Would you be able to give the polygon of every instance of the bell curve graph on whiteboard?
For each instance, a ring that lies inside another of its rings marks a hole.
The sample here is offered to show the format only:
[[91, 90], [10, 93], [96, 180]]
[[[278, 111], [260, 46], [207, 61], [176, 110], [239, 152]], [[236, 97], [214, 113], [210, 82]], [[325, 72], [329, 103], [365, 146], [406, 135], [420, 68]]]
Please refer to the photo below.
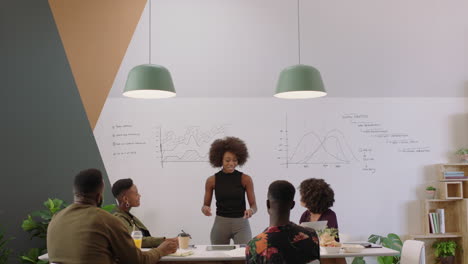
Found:
[[277, 148], [280, 154], [278, 158], [285, 167], [296, 166], [300, 166], [304, 168], [309, 168], [310, 166], [319, 165], [325, 167], [329, 167], [340, 168], [344, 165], [355, 163], [363, 163], [363, 170], [374, 173], [376, 169], [369, 166], [369, 162], [373, 161], [372, 152], [372, 148], [368, 147], [358, 149], [359, 157], [355, 152], [349, 143], [344, 133], [339, 129], [334, 128], [325, 133], [321, 134], [313, 130], [306, 130], [292, 141], [291, 136], [288, 130], [288, 118], [286, 114], [285, 121], [285, 127], [280, 130], [280, 143]]

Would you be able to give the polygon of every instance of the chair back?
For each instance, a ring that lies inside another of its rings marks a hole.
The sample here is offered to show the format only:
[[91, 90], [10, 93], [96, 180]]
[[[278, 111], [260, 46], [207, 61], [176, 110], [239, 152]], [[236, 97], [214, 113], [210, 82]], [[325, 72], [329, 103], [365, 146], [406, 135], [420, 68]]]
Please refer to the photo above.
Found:
[[406, 240], [403, 244], [400, 262], [402, 264], [425, 264], [425, 253], [424, 242], [415, 240]]

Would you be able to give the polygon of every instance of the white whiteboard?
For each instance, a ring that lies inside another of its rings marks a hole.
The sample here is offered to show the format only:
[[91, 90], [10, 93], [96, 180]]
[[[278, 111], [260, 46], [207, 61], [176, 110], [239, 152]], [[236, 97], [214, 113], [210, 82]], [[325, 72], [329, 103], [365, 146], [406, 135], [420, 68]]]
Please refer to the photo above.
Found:
[[[419, 199], [424, 199], [424, 187], [437, 178], [433, 164], [454, 161], [453, 151], [467, 145], [468, 125], [467, 98], [360, 98], [356, 99], [330, 98], [301, 101], [287, 101], [275, 99], [234, 99], [220, 98], [198, 99], [141, 100], [110, 98], [106, 103], [94, 132], [111, 183], [122, 178], [133, 178], [142, 195], [141, 206], [132, 210], [148, 227], [154, 235], [172, 237], [183, 229], [191, 234], [195, 244], [208, 244], [213, 218], [201, 214], [205, 180], [217, 171], [209, 166], [206, 156], [209, 146], [214, 139], [229, 135], [245, 139], [251, 155], [245, 166], [239, 170], [253, 177], [259, 211], [250, 221], [253, 234], [260, 233], [269, 223], [265, 204], [267, 187], [274, 180], [285, 179], [298, 186], [301, 181], [309, 177], [323, 178], [334, 187], [336, 201], [333, 209], [337, 213], [340, 231], [356, 239], [366, 239], [371, 233], [382, 234], [393, 232], [402, 235], [421, 232]], [[296, 198], [297, 205], [292, 211], [291, 220], [297, 222], [304, 209], [298, 204], [298, 192]]]

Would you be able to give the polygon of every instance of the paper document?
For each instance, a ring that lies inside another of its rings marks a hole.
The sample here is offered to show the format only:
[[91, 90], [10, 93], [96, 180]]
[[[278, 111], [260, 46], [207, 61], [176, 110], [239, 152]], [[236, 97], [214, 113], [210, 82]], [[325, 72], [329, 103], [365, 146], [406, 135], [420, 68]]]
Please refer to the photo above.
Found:
[[245, 252], [246, 248], [245, 248], [241, 247], [243, 248], [238, 248], [224, 252], [227, 254], [232, 257], [241, 257], [245, 256]]
[[189, 256], [194, 254], [194, 252], [192, 251], [180, 250], [175, 251], [177, 252], [168, 255], [168, 256], [179, 257], [184, 257]]

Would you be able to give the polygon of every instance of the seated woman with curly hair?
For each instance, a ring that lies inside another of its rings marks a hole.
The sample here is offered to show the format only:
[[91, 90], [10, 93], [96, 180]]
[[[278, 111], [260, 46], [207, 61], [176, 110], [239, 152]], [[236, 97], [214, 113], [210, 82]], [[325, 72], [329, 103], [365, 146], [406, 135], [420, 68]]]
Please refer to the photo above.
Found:
[[[311, 178], [303, 181], [300, 185], [301, 205], [309, 209], [303, 213], [300, 219], [300, 223], [304, 222], [325, 221], [326, 219], [328, 228], [334, 228], [338, 229], [338, 224], [336, 215], [334, 211], [329, 208], [333, 206], [335, 201], [334, 198], [334, 192], [330, 185], [322, 179]], [[331, 258], [325, 259], [319, 261], [323, 264], [346, 264], [345, 258]], [[339, 242], [339, 236], [335, 239]]]
[[[257, 211], [253, 183], [252, 178], [236, 169], [238, 165], [242, 166], [247, 161], [249, 154], [246, 146], [244, 142], [238, 138], [234, 137], [227, 137], [223, 139], [218, 139], [213, 142], [210, 148], [209, 155], [210, 162], [213, 167], [222, 169], [214, 175], [210, 176], [206, 181], [205, 188], [204, 203], [202, 207], [202, 213], [207, 216], [211, 216], [211, 206], [213, 191], [215, 191], [216, 203], [216, 217], [210, 234], [211, 244], [230, 244], [230, 239], [233, 239], [235, 244], [246, 244], [252, 237], [250, 226], [248, 219]], [[250, 208], [246, 210], [246, 203], [245, 198], [246, 194]]]
[[335, 201], [334, 198], [334, 192], [331, 188], [329, 184], [322, 179], [309, 178], [311, 179], [304, 180], [300, 185], [301, 205], [309, 209], [303, 213], [300, 219], [299, 223], [305, 222], [324, 221], [328, 221], [327, 224], [328, 228], [334, 228], [338, 229], [338, 224], [336, 215], [334, 211], [329, 208], [333, 206]]

